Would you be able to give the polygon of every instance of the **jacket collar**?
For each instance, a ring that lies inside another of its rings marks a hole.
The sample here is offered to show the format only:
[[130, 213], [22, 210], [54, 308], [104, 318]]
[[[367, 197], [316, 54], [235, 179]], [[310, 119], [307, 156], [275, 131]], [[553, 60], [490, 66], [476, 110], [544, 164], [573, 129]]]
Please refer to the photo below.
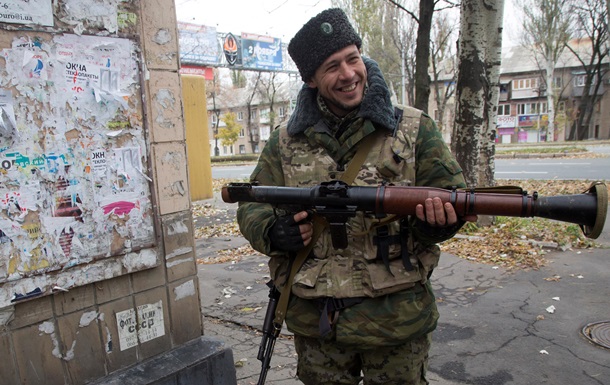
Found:
[[[394, 115], [394, 109], [392, 105], [389, 90], [377, 63], [370, 58], [362, 57], [364, 63], [367, 70], [367, 78], [368, 90], [365, 94], [359, 109], [357, 116], [366, 119], [370, 120], [377, 126], [382, 126], [391, 131], [396, 127], [396, 119]], [[288, 122], [287, 127], [288, 135], [293, 136], [302, 133], [308, 128], [318, 123], [323, 118], [316, 101], [317, 95], [317, 90], [304, 85], [297, 97], [296, 107]]]

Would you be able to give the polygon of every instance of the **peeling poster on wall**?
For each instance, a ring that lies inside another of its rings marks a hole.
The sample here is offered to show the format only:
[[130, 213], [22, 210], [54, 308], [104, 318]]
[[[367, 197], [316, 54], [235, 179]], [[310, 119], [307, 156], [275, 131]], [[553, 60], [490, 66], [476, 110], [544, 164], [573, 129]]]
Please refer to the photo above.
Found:
[[[0, 43], [0, 146], [0, 282], [13, 291], [0, 290], [0, 309], [18, 294], [24, 294], [36, 288], [47, 294], [60, 281], [46, 273], [83, 266], [151, 247], [155, 240], [147, 168], [137, 48], [133, 42], [127, 39], [91, 36], [34, 34], [30, 33]], [[126, 266], [124, 260], [118, 264], [97, 269], [86, 268], [86, 273], [63, 279], [60, 285], [70, 287], [150, 266]]]
[[0, 22], [22, 24], [37, 24], [45, 26], [53, 26], [53, 17], [52, 0], [4, 0], [0, 2]]
[[140, 305], [135, 309], [130, 309], [116, 313], [116, 317], [118, 328], [120, 350], [122, 351], [138, 345], [138, 343], [143, 343], [165, 335], [164, 319], [162, 301], [156, 303]]

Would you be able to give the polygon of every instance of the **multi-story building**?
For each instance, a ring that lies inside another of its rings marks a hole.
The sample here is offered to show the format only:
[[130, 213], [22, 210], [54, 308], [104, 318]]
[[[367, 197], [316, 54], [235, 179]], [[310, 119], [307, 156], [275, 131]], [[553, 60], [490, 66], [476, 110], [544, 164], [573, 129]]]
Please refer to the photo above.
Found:
[[[214, 100], [208, 97], [208, 108], [210, 151], [211, 155], [223, 156], [241, 154], [259, 154], [268, 139], [272, 130], [287, 119], [289, 115], [290, 99], [287, 92], [276, 92], [272, 106], [268, 97], [264, 97], [258, 92], [252, 97], [252, 89], [240, 88], [226, 91]], [[224, 116], [228, 113], [235, 113], [236, 121], [241, 127], [237, 141], [231, 145], [223, 145], [222, 141], [216, 137], [216, 132], [226, 126]]]
[[[582, 99], [586, 73], [578, 58], [569, 50], [565, 49], [556, 64], [551, 89], [555, 96], [555, 108], [554, 131], [547, 134], [548, 117], [547, 96], [548, 88], [545, 81], [545, 72], [536, 61], [532, 52], [520, 47], [503, 48], [500, 81], [500, 92], [497, 119], [497, 143], [508, 143], [554, 141], [563, 141], [568, 139], [579, 114], [578, 107]], [[598, 80], [602, 82], [597, 90], [597, 100], [593, 108], [592, 118], [588, 127], [582, 127], [583, 139], [610, 139], [610, 96], [605, 93], [610, 83], [610, 75], [608, 71], [608, 60], [599, 72]], [[444, 136], [449, 142], [455, 114], [455, 98], [448, 101], [443, 118]], [[439, 120], [436, 99], [431, 95], [429, 111], [434, 118]], [[444, 73], [439, 81], [443, 81], [443, 87], [456, 86], [450, 81], [454, 73]], [[575, 50], [585, 51], [590, 48], [590, 42], [571, 42]]]

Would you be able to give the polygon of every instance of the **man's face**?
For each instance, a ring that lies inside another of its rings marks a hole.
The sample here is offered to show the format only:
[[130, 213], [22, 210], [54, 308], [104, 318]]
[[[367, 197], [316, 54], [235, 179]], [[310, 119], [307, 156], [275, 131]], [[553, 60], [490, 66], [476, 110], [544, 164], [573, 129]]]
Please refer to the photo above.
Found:
[[336, 115], [340, 117], [344, 116], [359, 106], [363, 98], [364, 89], [367, 77], [367, 72], [359, 51], [356, 45], [350, 45], [336, 52], [325, 60], [318, 68], [313, 77], [308, 83], [311, 88], [317, 88], [320, 94], [326, 102], [330, 110]]

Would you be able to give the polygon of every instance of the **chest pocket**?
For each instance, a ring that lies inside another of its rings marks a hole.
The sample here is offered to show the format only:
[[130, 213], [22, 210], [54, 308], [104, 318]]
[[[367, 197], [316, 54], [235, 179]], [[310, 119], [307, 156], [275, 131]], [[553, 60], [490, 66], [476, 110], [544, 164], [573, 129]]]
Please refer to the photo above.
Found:
[[376, 166], [380, 175], [392, 181], [397, 185], [413, 185], [415, 182], [415, 145], [418, 133], [421, 115], [421, 111], [406, 106], [404, 110], [395, 108], [395, 115], [399, 123], [391, 136], [387, 137], [380, 152]]

